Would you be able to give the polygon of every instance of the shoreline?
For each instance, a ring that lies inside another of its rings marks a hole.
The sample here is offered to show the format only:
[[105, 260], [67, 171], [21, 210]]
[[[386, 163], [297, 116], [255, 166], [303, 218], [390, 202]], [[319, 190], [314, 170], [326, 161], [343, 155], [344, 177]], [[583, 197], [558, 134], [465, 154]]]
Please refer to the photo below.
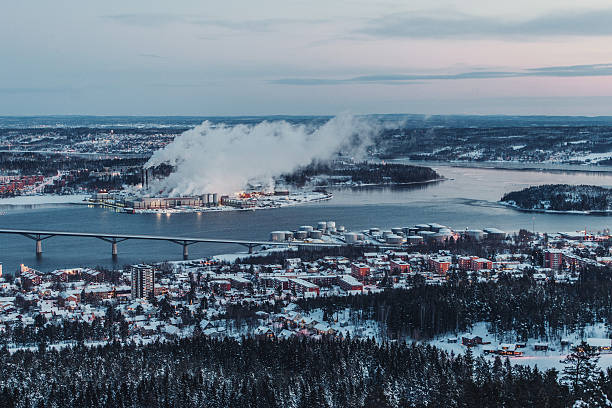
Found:
[[612, 210], [557, 210], [535, 209], [530, 209], [521, 207], [515, 204], [503, 201], [496, 201], [499, 205], [519, 211], [525, 212], [542, 213], [552, 214], [569, 215], [576, 215], [599, 216], [612, 216]]
[[411, 164], [431, 167], [440, 166], [459, 168], [467, 168], [491, 170], [524, 171], [549, 172], [552, 173], [585, 173], [589, 174], [600, 173], [612, 173], [612, 166], [579, 165], [575, 164], [551, 163], [519, 162], [501, 161], [497, 162], [491, 161], [480, 162], [470, 161], [431, 161], [423, 160], [413, 161], [405, 157], [398, 157], [400, 158], [389, 159], [389, 161], [395, 161], [404, 164]]

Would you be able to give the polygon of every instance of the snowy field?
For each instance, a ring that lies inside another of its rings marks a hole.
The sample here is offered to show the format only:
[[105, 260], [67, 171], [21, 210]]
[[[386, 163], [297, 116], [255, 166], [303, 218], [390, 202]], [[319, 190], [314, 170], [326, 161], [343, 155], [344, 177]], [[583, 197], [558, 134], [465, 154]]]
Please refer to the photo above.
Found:
[[[529, 338], [526, 347], [520, 350], [524, 352], [524, 356], [509, 357], [511, 363], [531, 366], [543, 370], [554, 368], [561, 371], [564, 365], [560, 362], [571, 352], [569, 345], [561, 346], [561, 339], [551, 340]], [[491, 361], [496, 357], [491, 354], [485, 354], [484, 349], [496, 349], [501, 343], [516, 343], [516, 336], [511, 333], [498, 336], [489, 332], [486, 323], [480, 322], [467, 332], [462, 332], [457, 335], [449, 334], [437, 338], [427, 343], [455, 354], [465, 353], [466, 347], [461, 344], [461, 336], [481, 336], [485, 342], [490, 342], [490, 344], [472, 347], [473, 356], [483, 356]], [[608, 328], [603, 324], [586, 326], [583, 333], [571, 332], [565, 334], [561, 337], [573, 344], [578, 344], [584, 339], [591, 338], [608, 338]], [[601, 352], [599, 361], [599, 365], [603, 370], [612, 366], [612, 353]], [[534, 343], [548, 343], [549, 351], [534, 351]], [[457, 337], [457, 343], [449, 343], [448, 338]], [[505, 360], [505, 355], [500, 357]]]

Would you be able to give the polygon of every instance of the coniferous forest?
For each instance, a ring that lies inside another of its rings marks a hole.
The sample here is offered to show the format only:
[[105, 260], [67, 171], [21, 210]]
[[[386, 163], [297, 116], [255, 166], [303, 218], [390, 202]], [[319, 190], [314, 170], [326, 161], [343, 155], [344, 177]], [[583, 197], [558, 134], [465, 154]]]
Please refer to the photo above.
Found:
[[530, 187], [522, 190], [507, 193], [500, 200], [515, 206], [521, 209], [530, 210], [576, 211], [608, 211], [612, 210], [612, 190], [604, 187], [588, 185], [578, 185], [555, 184]]
[[[591, 365], [568, 361], [563, 373], [553, 370], [544, 372], [524, 366], [514, 366], [498, 357], [492, 362], [472, 356], [471, 352], [456, 357], [434, 347], [396, 342], [378, 344], [368, 340], [310, 340], [293, 338], [289, 340], [211, 340], [201, 336], [169, 343], [156, 343], [143, 346], [112, 344], [95, 348], [77, 347], [60, 351], [48, 350], [43, 346], [37, 351], [20, 351], [10, 355], [5, 349], [0, 352], [0, 406], [5, 407], [331, 407], [529, 407], [566, 407], [577, 399], [595, 402], [612, 389], [612, 372], [599, 372]], [[584, 363], [593, 362], [591, 357], [578, 353], [575, 358]], [[562, 380], [568, 374], [577, 380], [567, 386]]]

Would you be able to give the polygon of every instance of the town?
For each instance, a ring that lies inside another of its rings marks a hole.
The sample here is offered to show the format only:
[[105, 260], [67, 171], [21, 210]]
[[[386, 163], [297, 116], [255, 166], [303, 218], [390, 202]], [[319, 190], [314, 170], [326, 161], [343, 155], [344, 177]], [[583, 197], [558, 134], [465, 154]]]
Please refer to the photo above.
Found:
[[[435, 240], [406, 242], [393, 248], [373, 246], [371, 232], [383, 238], [378, 228], [366, 231], [370, 244], [344, 246], [345, 255], [327, 255], [323, 252], [340, 249], [308, 250], [302, 253], [296, 248], [265, 248], [253, 254], [220, 255], [207, 259], [127, 266], [116, 270], [85, 268], [60, 269], [44, 273], [22, 264], [15, 273], [4, 272], [0, 281], [0, 342], [13, 349], [33, 347], [42, 342], [59, 347], [80, 342], [91, 344], [116, 341], [146, 343], [201, 335], [216, 338], [232, 337], [238, 339], [245, 337], [286, 338], [292, 337], [383, 338], [384, 329], [379, 322], [372, 320], [361, 321], [349, 307], [331, 314], [319, 309], [307, 312], [300, 308], [301, 302], [314, 298], [343, 297], [381, 293], [389, 289], [408, 289], [418, 284], [442, 286], [459, 279], [467, 283], [490, 282], [502, 286], [507, 280], [527, 278], [539, 284], [550, 282], [572, 284], [578, 282], [582, 268], [589, 266], [606, 269], [612, 262], [609, 249], [610, 237], [608, 232], [592, 233], [586, 231], [536, 234], [523, 230], [512, 235], [496, 230], [491, 234], [477, 234], [472, 230], [455, 232], [437, 223], [416, 225], [422, 235], [425, 226], [434, 235], [433, 229], [450, 231], [444, 242]], [[499, 349], [488, 348], [483, 352], [507, 355], [522, 355], [523, 351], [516, 349], [518, 343], [501, 345]], [[482, 337], [464, 336], [460, 343], [470, 347], [482, 344]], [[450, 337], [449, 343], [457, 343], [457, 338]], [[478, 250], [470, 254], [470, 248]]]

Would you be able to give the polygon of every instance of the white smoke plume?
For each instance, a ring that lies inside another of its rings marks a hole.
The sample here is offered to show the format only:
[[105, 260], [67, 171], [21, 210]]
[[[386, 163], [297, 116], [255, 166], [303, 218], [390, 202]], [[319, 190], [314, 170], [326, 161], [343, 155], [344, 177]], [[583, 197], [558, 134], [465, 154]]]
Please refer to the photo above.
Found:
[[150, 188], [153, 193], [162, 192], [167, 195], [194, 195], [214, 192], [226, 194], [244, 190], [249, 182], [269, 182], [273, 177], [292, 172], [314, 161], [325, 161], [342, 152], [356, 158], [364, 156], [366, 148], [371, 142], [371, 138], [379, 127], [371, 121], [344, 113], [316, 128], [291, 124], [285, 121], [265, 121], [255, 125], [214, 125], [208, 121], [183, 133], [164, 148], [154, 153], [145, 166], [149, 168], [165, 163], [174, 167], [174, 172], [164, 179], [153, 181]]

